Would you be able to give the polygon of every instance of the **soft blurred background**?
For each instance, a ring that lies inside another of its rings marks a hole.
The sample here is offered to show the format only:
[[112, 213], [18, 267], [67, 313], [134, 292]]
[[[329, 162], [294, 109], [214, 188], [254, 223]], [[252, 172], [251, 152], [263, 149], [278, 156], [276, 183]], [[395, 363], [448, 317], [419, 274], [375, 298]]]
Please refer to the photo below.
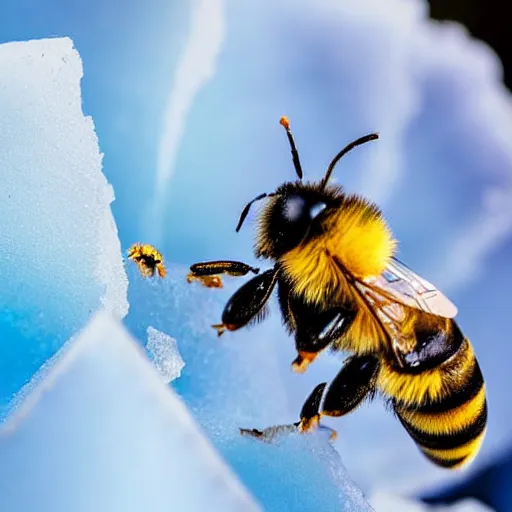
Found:
[[[252, 213], [239, 235], [233, 231], [244, 202], [294, 176], [287, 140], [278, 122], [281, 115], [289, 115], [307, 179], [319, 179], [333, 155], [346, 143], [366, 133], [379, 130], [381, 139], [348, 155], [334, 177], [349, 190], [365, 194], [380, 204], [400, 242], [400, 258], [447, 293], [458, 304], [460, 325], [473, 342], [487, 382], [489, 405], [489, 430], [481, 453], [469, 471], [457, 477], [434, 468], [421, 457], [393, 417], [378, 403], [365, 406], [351, 416], [330, 424], [341, 432], [337, 448], [348, 471], [365, 492], [383, 488], [393, 492], [423, 496], [428, 502], [446, 502], [472, 495], [497, 510], [512, 510], [510, 456], [512, 441], [510, 310], [509, 290], [512, 285], [512, 165], [511, 37], [503, 2], [470, 1], [370, 0], [247, 0], [243, 2], [216, 0], [175, 1], [95, 0], [68, 2], [62, 0], [20, 0], [0, 6], [0, 42], [59, 36], [71, 36], [83, 62], [83, 111], [93, 118], [103, 157], [103, 170], [117, 195], [112, 207], [124, 250], [136, 240], [156, 244], [168, 261], [181, 264], [212, 258], [240, 259], [252, 263]], [[284, 367], [287, 398], [297, 411], [313, 384], [333, 377], [340, 362], [325, 358], [303, 378], [292, 378]], [[283, 364], [291, 359], [293, 348], [283, 331]], [[280, 324], [277, 313], [268, 321]]]

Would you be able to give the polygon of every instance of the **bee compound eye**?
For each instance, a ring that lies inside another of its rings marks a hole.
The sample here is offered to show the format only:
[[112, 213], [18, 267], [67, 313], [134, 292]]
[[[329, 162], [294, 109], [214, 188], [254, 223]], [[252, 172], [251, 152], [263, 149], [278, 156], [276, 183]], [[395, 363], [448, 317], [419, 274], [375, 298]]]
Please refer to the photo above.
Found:
[[305, 208], [305, 201], [303, 198], [296, 196], [287, 199], [283, 206], [283, 215], [288, 222], [294, 222], [298, 220], [303, 216]]

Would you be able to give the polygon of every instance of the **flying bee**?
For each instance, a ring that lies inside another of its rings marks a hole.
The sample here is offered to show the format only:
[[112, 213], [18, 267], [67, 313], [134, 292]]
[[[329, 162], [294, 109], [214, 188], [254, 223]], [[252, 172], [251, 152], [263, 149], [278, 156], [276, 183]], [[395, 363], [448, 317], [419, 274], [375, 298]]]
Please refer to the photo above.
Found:
[[320, 408], [322, 396], [327, 383], [323, 383], [316, 386], [304, 403], [300, 415], [300, 421], [291, 424], [272, 426], [261, 431], [257, 429], [248, 429], [240, 428], [241, 435], [248, 437], [252, 437], [264, 442], [273, 442], [283, 435], [295, 433], [307, 433], [316, 430], [324, 430], [330, 433], [329, 437], [330, 441], [334, 441], [337, 436], [337, 432], [330, 428], [320, 424]]
[[198, 263], [191, 265], [189, 274], [186, 277], [188, 284], [195, 280], [201, 282], [205, 287], [214, 288], [222, 288], [223, 286], [222, 280], [220, 276], [224, 274], [232, 276], [243, 276], [250, 272], [257, 274], [259, 273], [259, 268], [255, 268], [241, 262], [225, 260], [227, 261], [218, 261]]
[[289, 334], [294, 336], [297, 356], [291, 365], [294, 371], [303, 372], [325, 348], [351, 353], [324, 394], [319, 416], [344, 416], [378, 392], [390, 406], [407, 432], [425, 456], [438, 466], [454, 469], [467, 466], [477, 454], [485, 436], [487, 421], [487, 404], [484, 380], [472, 346], [455, 321], [457, 309], [436, 287], [412, 271], [395, 257], [396, 242], [378, 206], [361, 196], [346, 193], [341, 186], [329, 184], [329, 180], [336, 165], [344, 155], [355, 147], [378, 138], [376, 132], [355, 140], [333, 158], [322, 180], [305, 184], [298, 152], [287, 118], [280, 120], [286, 131], [298, 180], [284, 183], [271, 193], [259, 195], [244, 207], [236, 231], [240, 229], [253, 202], [266, 198], [267, 202], [259, 215], [254, 256], [271, 261], [273, 266], [245, 283], [231, 296], [222, 313], [222, 323], [213, 325], [219, 334], [240, 329], [264, 318], [266, 304], [276, 286], [283, 322]]
[[161, 253], [154, 247], [148, 244], [143, 244], [137, 243], [132, 245], [127, 252], [128, 258], [133, 260], [137, 265], [141, 274], [145, 277], [153, 277], [156, 271], [161, 278], [165, 277], [166, 271]]

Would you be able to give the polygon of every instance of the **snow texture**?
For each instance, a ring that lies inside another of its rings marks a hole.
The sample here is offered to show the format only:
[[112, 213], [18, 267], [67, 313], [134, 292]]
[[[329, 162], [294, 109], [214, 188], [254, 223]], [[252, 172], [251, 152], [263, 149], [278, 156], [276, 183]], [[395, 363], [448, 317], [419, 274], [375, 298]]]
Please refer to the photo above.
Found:
[[36, 386], [25, 402], [0, 430], [0, 510], [7, 512], [24, 511], [53, 512], [84, 511], [109, 512], [117, 510], [126, 512], [148, 510], [153, 512], [218, 510], [247, 512], [261, 509], [218, 455], [190, 415], [186, 407], [171, 389], [163, 383], [140, 347], [111, 315], [102, 312], [95, 315], [83, 332], [70, 344], [40, 384]]
[[160, 331], [149, 326], [147, 330], [147, 341], [146, 348], [155, 367], [162, 377], [164, 382], [167, 384], [177, 378], [181, 375], [181, 371], [185, 364], [179, 352], [177, 342], [175, 339]]
[[0, 346], [0, 417], [7, 402], [46, 360], [87, 321], [93, 311], [102, 306], [119, 319], [128, 313], [127, 278], [124, 270], [120, 244], [110, 205], [114, 198], [113, 190], [102, 173], [102, 160], [92, 120], [82, 113], [80, 82], [83, 73], [81, 60], [69, 38], [0, 44], [0, 169], [2, 180], [0, 207], [2, 251], [0, 273], [3, 277], [0, 299], [0, 334], [5, 340]]

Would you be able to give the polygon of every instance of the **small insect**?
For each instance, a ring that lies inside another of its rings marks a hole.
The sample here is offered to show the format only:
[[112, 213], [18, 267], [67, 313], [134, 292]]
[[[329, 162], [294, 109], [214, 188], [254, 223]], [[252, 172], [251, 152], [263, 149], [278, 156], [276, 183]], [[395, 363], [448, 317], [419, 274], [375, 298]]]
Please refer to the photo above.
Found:
[[320, 424], [320, 413], [319, 411], [321, 400], [326, 384], [323, 383], [316, 386], [304, 403], [300, 415], [300, 421], [290, 424], [269, 427], [261, 431], [257, 429], [248, 429], [240, 428], [241, 435], [248, 437], [252, 437], [264, 442], [273, 442], [283, 435], [297, 433], [307, 433], [316, 430], [325, 430], [330, 433], [329, 440], [334, 441], [337, 436], [337, 432], [330, 428]]
[[249, 272], [253, 272], [255, 274], [259, 274], [259, 269], [237, 261], [216, 261], [212, 262], [206, 262], [194, 264], [190, 267], [190, 271], [186, 278], [189, 283], [195, 280], [198, 281], [206, 287], [213, 288], [222, 288], [223, 284], [220, 275], [224, 274], [232, 276], [241, 276], [245, 275]]
[[151, 245], [137, 243], [132, 245], [127, 252], [128, 258], [133, 260], [137, 265], [141, 274], [145, 277], [153, 277], [156, 271], [161, 278], [165, 277], [166, 271], [161, 253]]
[[283, 322], [289, 334], [294, 336], [297, 356], [292, 363], [292, 370], [304, 372], [320, 353], [329, 347], [332, 351], [346, 351], [350, 353], [338, 374], [325, 391], [318, 415], [337, 417], [350, 413], [365, 400], [379, 393], [390, 406], [405, 429], [426, 457], [439, 466], [452, 469], [466, 467], [478, 453], [486, 432], [487, 405], [484, 379], [472, 346], [455, 321], [458, 308], [435, 287], [395, 258], [396, 241], [378, 206], [362, 196], [346, 193], [341, 186], [329, 184], [329, 180], [336, 165], [344, 155], [357, 146], [379, 138], [373, 133], [355, 140], [334, 156], [320, 182], [305, 183], [297, 149], [288, 119], [284, 117], [280, 121], [286, 131], [298, 180], [284, 183], [271, 193], [259, 195], [243, 208], [236, 231], [240, 229], [253, 203], [266, 197], [267, 201], [259, 216], [254, 256], [273, 262], [273, 267], [248, 281], [231, 296], [222, 313], [222, 322], [213, 326], [219, 334], [254, 324], [265, 317], [267, 302], [276, 286]]

